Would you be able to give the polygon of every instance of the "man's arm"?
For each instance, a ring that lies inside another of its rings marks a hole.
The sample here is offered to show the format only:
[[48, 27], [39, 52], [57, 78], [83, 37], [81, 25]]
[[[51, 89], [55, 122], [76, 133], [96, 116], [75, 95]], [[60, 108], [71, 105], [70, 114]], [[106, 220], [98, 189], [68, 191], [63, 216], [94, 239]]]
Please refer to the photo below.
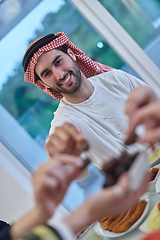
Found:
[[33, 183], [35, 198], [36, 202], [34, 208], [11, 226], [10, 230], [10, 234], [12, 238], [16, 238], [24, 234], [29, 231], [34, 227], [40, 224], [45, 224], [48, 219], [52, 216], [58, 204], [62, 201], [70, 183], [82, 172], [85, 162], [79, 158], [71, 156], [65, 155], [57, 155], [53, 161], [48, 161], [40, 165], [37, 169], [33, 174]]

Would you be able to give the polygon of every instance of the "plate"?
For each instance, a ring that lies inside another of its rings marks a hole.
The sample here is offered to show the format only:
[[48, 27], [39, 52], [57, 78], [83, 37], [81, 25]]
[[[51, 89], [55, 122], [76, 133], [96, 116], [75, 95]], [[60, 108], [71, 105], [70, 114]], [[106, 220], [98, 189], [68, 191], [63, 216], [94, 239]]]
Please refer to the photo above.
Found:
[[147, 223], [148, 217], [140, 226], [139, 228], [142, 232], [149, 233], [151, 232], [148, 227], [146, 221]]
[[113, 238], [122, 236], [128, 233], [138, 227], [140, 224], [144, 219], [149, 209], [149, 198], [147, 197], [145, 197], [145, 201], [146, 199], [147, 204], [143, 213], [139, 219], [126, 231], [122, 233], [114, 233], [110, 231], [106, 230], [103, 230], [101, 227], [100, 223], [98, 222], [95, 223], [93, 227], [93, 229], [96, 233], [97, 234], [100, 236], [103, 236]]
[[[139, 227], [140, 230], [146, 233], [150, 233], [153, 231], [149, 230], [149, 229], [147, 225], [147, 223], [149, 215], [146, 219]], [[151, 211], [156, 207], [157, 203], [159, 203], [159, 200], [154, 206]]]
[[91, 225], [84, 228], [78, 233], [77, 234], [75, 238], [75, 240], [78, 240], [85, 235], [88, 231], [93, 225], [92, 223]]
[[156, 192], [159, 193], [160, 193], [160, 175], [159, 175], [156, 180], [155, 187]]

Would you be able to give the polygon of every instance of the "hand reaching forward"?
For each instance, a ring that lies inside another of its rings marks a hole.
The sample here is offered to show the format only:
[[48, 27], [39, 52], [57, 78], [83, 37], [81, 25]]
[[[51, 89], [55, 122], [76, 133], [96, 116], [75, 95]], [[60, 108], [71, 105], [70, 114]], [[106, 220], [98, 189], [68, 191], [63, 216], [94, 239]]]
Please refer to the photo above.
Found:
[[133, 141], [136, 141], [142, 143], [146, 142], [150, 144], [150, 146], [154, 149], [153, 145], [156, 141], [160, 139], [160, 115], [159, 113], [160, 103], [156, 94], [149, 86], [143, 86], [136, 88], [130, 95], [126, 103], [125, 108], [125, 113], [126, 113], [128, 117], [129, 125], [127, 135], [127, 139], [132, 139], [132, 136], [134, 136], [135, 129], [138, 125], [142, 125], [144, 126], [146, 131], [143, 136], [138, 137]]
[[34, 191], [36, 202], [36, 206], [42, 221], [43, 218], [44, 223], [52, 216], [57, 205], [62, 201], [70, 183], [81, 173], [83, 169], [84, 163], [81, 159], [70, 155], [56, 155], [55, 158], [40, 165], [37, 169], [33, 174], [33, 183]]
[[127, 100], [125, 106], [125, 112], [129, 119], [129, 121], [132, 121], [132, 117], [137, 110], [151, 103], [152, 103], [159, 99], [158, 98], [154, 90], [148, 86], [141, 86], [132, 91]]
[[140, 136], [136, 138], [136, 141], [140, 143], [149, 143], [152, 148], [153, 148], [153, 146], [156, 142], [160, 141], [160, 101], [157, 101], [137, 110], [133, 116], [132, 115], [132, 120], [130, 121], [130, 125], [128, 133], [128, 135], [130, 135], [134, 132], [136, 127], [141, 124], [143, 124], [145, 127], [145, 131], [144, 135]]
[[78, 156], [83, 152], [81, 151], [87, 150], [89, 146], [87, 142], [84, 138], [82, 134], [83, 133], [80, 133], [74, 125], [69, 123], [64, 123], [62, 126], [58, 127], [56, 127], [54, 133], [50, 135], [46, 142], [45, 147], [48, 154], [51, 157], [58, 153], [72, 154], [73, 155]]

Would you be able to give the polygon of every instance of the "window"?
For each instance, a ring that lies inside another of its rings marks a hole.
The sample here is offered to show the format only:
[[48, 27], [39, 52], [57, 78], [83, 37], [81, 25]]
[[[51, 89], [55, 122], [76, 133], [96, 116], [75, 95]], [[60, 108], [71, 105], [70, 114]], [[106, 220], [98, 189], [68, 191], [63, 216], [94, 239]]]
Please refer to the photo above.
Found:
[[98, 0], [118, 22], [128, 33], [149, 56], [159, 68], [160, 66], [160, 61], [158, 51], [160, 47], [160, 39], [159, 35], [160, 31], [160, 0], [154, 0], [153, 1], [147, 0], [146, 1], [140, 0], [121, 0], [119, 1], [113, 0], [114, 1]]
[[[25, 167], [31, 171], [41, 162], [47, 160], [47, 155], [44, 148], [44, 144], [49, 132], [50, 124], [53, 117], [53, 112], [57, 109], [59, 102], [41, 91], [33, 85], [24, 82], [24, 73], [21, 65], [23, 56], [28, 45], [35, 39], [46, 34], [64, 31], [73, 43], [85, 52], [85, 54], [94, 60], [111, 66], [115, 68], [122, 68], [127, 70], [127, 65], [96, 30], [92, 27], [69, 1], [61, 0], [54, 1], [50, 0], [40, 1], [5, 0], [0, 2], [0, 26], [3, 31], [0, 31], [0, 53], [1, 51], [0, 60], [1, 71], [0, 88], [0, 111], [1, 117], [0, 140], [19, 160]], [[63, 203], [67, 209], [72, 210], [83, 201], [85, 197], [98, 189], [102, 185], [103, 179], [97, 168], [92, 165], [89, 167], [90, 175], [86, 180], [80, 181], [76, 181], [72, 184], [68, 193]], [[149, 40], [157, 38], [158, 26], [157, 29]], [[141, 44], [145, 47], [147, 42], [141, 40]], [[73, 194], [77, 197], [73, 203]], [[127, 16], [127, 6], [124, 11]], [[133, 74], [137, 74], [136, 73], [130, 68]], [[100, 1], [108, 3], [112, 1]], [[4, 11], [6, 16], [1, 15]]]

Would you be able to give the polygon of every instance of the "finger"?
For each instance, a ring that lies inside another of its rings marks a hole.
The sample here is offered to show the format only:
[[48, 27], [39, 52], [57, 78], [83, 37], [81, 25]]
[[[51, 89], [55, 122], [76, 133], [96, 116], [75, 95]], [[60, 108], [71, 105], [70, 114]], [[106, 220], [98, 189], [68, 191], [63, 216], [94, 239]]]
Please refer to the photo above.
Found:
[[50, 159], [53, 160], [54, 163], [55, 161], [60, 163], [62, 165], [71, 165], [79, 167], [82, 167], [83, 166], [83, 162], [81, 158], [71, 155], [67, 154], [57, 154], [52, 158]]
[[134, 131], [135, 127], [139, 125], [140, 124], [146, 125], [146, 127], [151, 126], [149, 127], [156, 125], [156, 124], [160, 125], [159, 123], [160, 119], [160, 112], [159, 110], [160, 106], [160, 101], [153, 103], [146, 106], [136, 111], [134, 115], [130, 120], [129, 125], [129, 133]]
[[48, 192], [46, 191], [53, 190], [51, 191], [58, 189], [60, 184], [59, 183], [59, 179], [56, 177], [57, 176], [52, 174], [51, 176], [49, 175], [45, 176], [47, 175], [43, 175], [39, 176], [36, 180], [38, 182], [35, 182], [35, 188], [34, 188], [37, 193], [39, 192], [40, 194], [42, 193], [43, 195], [43, 191]]
[[82, 151], [88, 150], [89, 146], [88, 142], [86, 140], [83, 136], [83, 134], [79, 131], [78, 131], [74, 125], [67, 123], [64, 124], [64, 128], [70, 135], [75, 140], [75, 144], [74, 147], [75, 147], [74, 151], [75, 155], [79, 155]]
[[73, 149], [75, 145], [75, 141], [69, 133], [65, 131], [61, 128], [57, 128], [55, 132], [51, 135], [50, 135], [45, 144], [45, 147], [50, 156], [52, 156], [57, 153], [68, 153], [70, 152], [70, 148]]
[[155, 92], [148, 86], [141, 86], [139, 87], [138, 87], [130, 94], [128, 99], [126, 103], [125, 109], [125, 113], [129, 116], [130, 119], [132, 117], [134, 112], [138, 109], [150, 103], [154, 102], [158, 99]]
[[117, 185], [121, 187], [125, 192], [129, 190], [129, 174], [126, 172], [124, 173], [119, 177]]
[[54, 154], [59, 153], [65, 153], [77, 155], [77, 156], [81, 154], [83, 152], [81, 151], [87, 150], [89, 146], [88, 145], [87, 141], [85, 140], [83, 136], [75, 127], [75, 126], [69, 123], [65, 123], [63, 126], [59, 127], [56, 128], [55, 131], [49, 138], [46, 142], [45, 146], [48, 154], [50, 155], [48, 156], [54, 156]]
[[147, 130], [146, 134], [142, 137], [137, 139], [137, 140], [139, 143], [143, 143], [147, 142], [148, 143], [152, 146], [153, 145], [160, 140], [160, 127], [156, 128], [150, 130]]

